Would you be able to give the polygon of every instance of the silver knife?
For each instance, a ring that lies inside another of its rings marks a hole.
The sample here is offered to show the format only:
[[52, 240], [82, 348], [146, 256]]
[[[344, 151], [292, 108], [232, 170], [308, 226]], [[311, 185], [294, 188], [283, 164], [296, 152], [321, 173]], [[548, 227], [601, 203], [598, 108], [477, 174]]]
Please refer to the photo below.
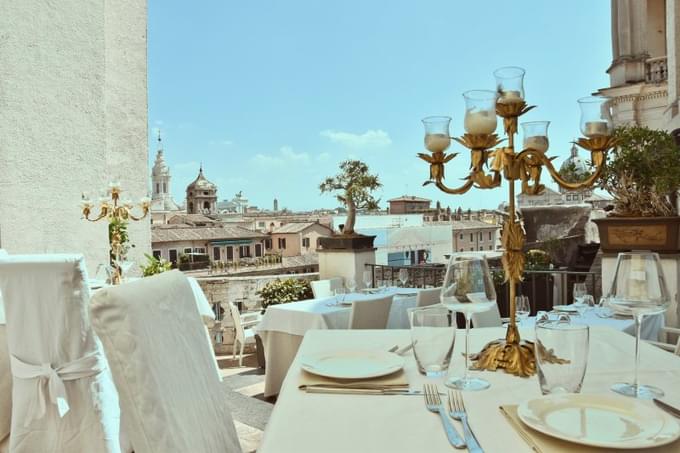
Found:
[[668, 413], [676, 417], [676, 418], [680, 418], [680, 409], [679, 409], [664, 402], [658, 399], [654, 398], [653, 401], [656, 405]]

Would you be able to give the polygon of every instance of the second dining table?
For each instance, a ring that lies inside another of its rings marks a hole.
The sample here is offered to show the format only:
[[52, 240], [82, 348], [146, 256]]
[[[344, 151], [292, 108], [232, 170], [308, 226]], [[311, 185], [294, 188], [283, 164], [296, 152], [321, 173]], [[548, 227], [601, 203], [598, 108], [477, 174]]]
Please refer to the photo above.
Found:
[[309, 330], [324, 329], [348, 329], [351, 310], [351, 301], [368, 300], [390, 296], [394, 296], [387, 324], [387, 329], [409, 329], [408, 309], [416, 306], [417, 288], [401, 288], [389, 287], [372, 294], [362, 293], [353, 293], [335, 297], [319, 298], [296, 302], [269, 306], [255, 330], [261, 338], [263, 343], [266, 363], [264, 396], [269, 397], [278, 394], [285, 376], [296, 354], [304, 336]]

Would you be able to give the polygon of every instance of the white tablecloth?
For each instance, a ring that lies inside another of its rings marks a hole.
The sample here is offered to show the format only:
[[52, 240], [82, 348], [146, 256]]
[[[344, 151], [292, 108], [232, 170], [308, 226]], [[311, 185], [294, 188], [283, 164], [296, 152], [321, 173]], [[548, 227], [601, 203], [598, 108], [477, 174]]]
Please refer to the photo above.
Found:
[[[404, 330], [360, 331], [335, 331], [309, 331], [286, 378], [265, 431], [263, 442], [257, 453], [300, 453], [313, 452], [394, 453], [409, 452], [450, 453], [454, 450], [447, 441], [438, 416], [427, 411], [421, 396], [383, 396], [308, 394], [298, 389], [300, 357], [317, 352], [348, 349], [385, 350], [396, 344], [405, 345], [410, 341], [409, 332]], [[504, 452], [531, 453], [531, 449], [509, 424], [499, 410], [499, 405], [516, 404], [541, 396], [537, 377], [520, 378], [500, 372], [479, 372], [492, 384], [486, 391], [464, 393], [470, 423], [483, 449], [488, 453]], [[584, 382], [583, 393], [600, 393], [615, 395], [609, 389], [612, 383], [632, 379], [634, 356], [634, 337], [610, 328], [592, 327], [588, 367]], [[680, 358], [643, 342], [641, 346], [641, 382], [659, 386], [667, 392], [666, 402], [680, 406]], [[504, 336], [503, 328], [471, 329], [470, 349], [477, 352], [487, 341]], [[427, 379], [418, 373], [413, 356], [408, 355], [405, 370], [412, 389], [421, 389], [424, 382], [437, 383], [443, 392], [443, 379]], [[462, 372], [464, 343], [463, 333], [459, 330], [450, 371], [457, 375]], [[521, 329], [521, 335], [532, 340], [532, 329]], [[454, 422], [458, 431], [462, 434], [461, 424]], [[578, 445], [574, 445], [574, 452], [579, 451]]]
[[[266, 366], [264, 395], [268, 397], [278, 394], [284, 378], [296, 354], [301, 341], [306, 332], [316, 329], [348, 329], [351, 306], [335, 305], [336, 298], [332, 297], [275, 305], [268, 307], [260, 323], [254, 328], [261, 338], [264, 348]], [[407, 309], [416, 306], [417, 288], [389, 288], [384, 292], [377, 294], [347, 294], [344, 301], [365, 300], [394, 295], [388, 323], [388, 329], [405, 329], [409, 327]]]
[[[619, 318], [615, 317], [607, 318], [602, 318], [596, 315], [596, 309], [589, 309], [581, 316], [573, 316], [572, 320], [577, 323], [584, 323], [593, 326], [601, 326], [610, 327], [624, 332], [635, 337], [635, 321], [631, 318]], [[664, 314], [644, 316], [641, 328], [641, 338], [645, 340], [659, 341], [658, 337], [661, 329], [664, 325]], [[520, 327], [533, 328], [535, 325], [535, 317], [531, 317], [519, 323]]]
[[[337, 301], [336, 297], [329, 297], [269, 306], [256, 330], [260, 332], [265, 331], [274, 331], [303, 336], [309, 329], [348, 329], [351, 305], [336, 305]], [[388, 328], [397, 328], [404, 329], [409, 327], [407, 309], [415, 306], [417, 289], [411, 288], [391, 288], [386, 291], [378, 294], [348, 294], [344, 296], [344, 301], [348, 303], [357, 300], [369, 300], [394, 295], [393, 301], [388, 322]]]

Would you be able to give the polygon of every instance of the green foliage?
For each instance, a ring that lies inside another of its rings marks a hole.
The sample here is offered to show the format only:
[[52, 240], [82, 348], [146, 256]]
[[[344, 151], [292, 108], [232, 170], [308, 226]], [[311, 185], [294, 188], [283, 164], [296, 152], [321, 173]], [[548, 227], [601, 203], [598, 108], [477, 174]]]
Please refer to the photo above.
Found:
[[568, 182], [573, 183], [579, 182], [589, 178], [592, 174], [588, 169], [584, 172], [579, 169], [573, 162], [568, 162], [559, 172], [561, 177]]
[[549, 269], [552, 262], [550, 255], [546, 251], [538, 249], [530, 249], [525, 254], [525, 270], [544, 270]]
[[[108, 227], [109, 243], [111, 243], [113, 237], [117, 232], [120, 237], [120, 250], [121, 260], [125, 257], [130, 248], [129, 238], [128, 231], [128, 221], [120, 219], [113, 219], [109, 221]], [[116, 258], [113, 253], [110, 253], [111, 263]]]
[[680, 149], [676, 144], [674, 138], [667, 132], [637, 126], [616, 128], [615, 135], [618, 141], [616, 148], [608, 153], [606, 164], [602, 177], [602, 188], [608, 191], [614, 198], [616, 215], [637, 217], [644, 216], [663, 216], [676, 214], [672, 201], [675, 193], [680, 186]]
[[289, 278], [284, 280], [278, 279], [269, 282], [259, 291], [256, 294], [261, 297], [262, 306], [265, 310], [269, 305], [273, 305], [298, 301], [312, 298], [313, 294], [309, 282], [305, 280], [293, 278]]
[[342, 233], [349, 234], [353, 234], [354, 230], [355, 214], [357, 209], [362, 209], [373, 210], [378, 209], [379, 200], [376, 200], [371, 193], [382, 186], [377, 175], [371, 175], [368, 166], [364, 163], [358, 160], [346, 160], [340, 164], [340, 173], [333, 177], [327, 177], [319, 186], [321, 193], [334, 192], [339, 192], [336, 196], [337, 200], [346, 206], [348, 215], [345, 227]]
[[147, 264], [140, 266], [144, 277], [146, 277], [162, 273], [163, 272], [171, 270], [172, 263], [161, 258], [159, 259], [151, 255], [145, 254], [147, 260]]

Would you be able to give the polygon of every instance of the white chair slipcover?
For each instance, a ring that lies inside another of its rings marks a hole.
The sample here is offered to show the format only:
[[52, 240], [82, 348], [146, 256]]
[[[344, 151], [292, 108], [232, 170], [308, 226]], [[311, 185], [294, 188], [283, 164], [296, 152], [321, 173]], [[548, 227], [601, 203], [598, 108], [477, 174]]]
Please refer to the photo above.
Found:
[[57, 452], [120, 452], [119, 436], [120, 416], [117, 394], [100, 344], [91, 328], [87, 311], [90, 295], [84, 261], [82, 255], [13, 255], [0, 258], [0, 285], [5, 305], [7, 340], [13, 378], [10, 444], [9, 448], [12, 453]]
[[[9, 437], [11, 422], [11, 383], [12, 379], [10, 371], [10, 358], [7, 346], [5, 320], [4, 308], [1, 293], [0, 295], [0, 453], [4, 453], [9, 448]], [[0, 249], [0, 259], [8, 255], [5, 250]]]
[[416, 307], [422, 307], [439, 304], [441, 303], [440, 298], [441, 291], [441, 287], [436, 288], [432, 288], [424, 289], [418, 291], [416, 301]]
[[180, 271], [171, 271], [118, 286], [104, 288], [93, 296], [90, 309], [93, 326], [104, 346], [120, 398], [121, 409], [125, 417], [127, 432], [136, 453], [178, 453], [195, 452], [208, 453], [241, 452], [239, 442], [223, 389], [216, 375], [213, 355], [205, 337], [205, 333], [190, 284]]
[[353, 301], [351, 310], [349, 327], [351, 329], [386, 329], [393, 298], [393, 296], [386, 297], [361, 301]]
[[335, 296], [334, 291], [343, 287], [343, 279], [339, 277], [334, 278], [315, 281], [311, 281], [310, 284], [315, 299], [329, 297]]
[[497, 304], [494, 304], [492, 308], [486, 311], [480, 312], [472, 313], [471, 319], [473, 327], [477, 328], [490, 327], [499, 327], [503, 325], [502, 319], [500, 315], [499, 309]]

